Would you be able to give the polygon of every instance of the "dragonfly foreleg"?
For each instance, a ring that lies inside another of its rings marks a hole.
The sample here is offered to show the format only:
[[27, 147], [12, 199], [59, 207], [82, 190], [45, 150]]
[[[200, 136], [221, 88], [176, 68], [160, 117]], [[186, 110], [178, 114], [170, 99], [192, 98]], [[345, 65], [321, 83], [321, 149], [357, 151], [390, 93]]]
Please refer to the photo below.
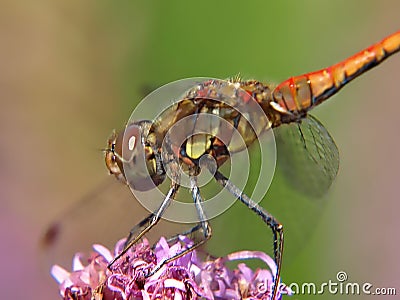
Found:
[[[192, 184], [191, 190], [192, 196], [199, 219], [199, 223], [191, 229], [183, 234], [184, 235], [190, 234], [197, 231], [202, 230], [202, 239], [193, 242], [195, 243], [182, 251], [164, 260], [157, 265], [147, 276], [150, 276], [154, 274], [158, 271], [165, 265], [178, 258], [183, 256], [197, 248], [206, 242], [212, 236], [212, 231], [203, 209], [202, 204], [203, 200], [200, 194], [196, 181], [195, 177], [191, 177], [191, 186]], [[179, 238], [179, 234], [176, 238], [177, 239]]]
[[137, 224], [131, 229], [127, 238], [126, 239], [124, 246], [125, 249], [129, 244], [135, 237], [135, 234], [141, 230], [141, 228], [146, 228], [150, 226], [156, 215], [155, 213], [150, 213], [149, 215]]
[[[172, 244], [177, 242], [179, 240], [179, 236], [183, 236], [182, 235], [190, 237], [192, 234], [198, 231], [203, 228], [202, 227], [200, 223], [198, 224], [197, 224], [188, 230], [175, 235], [167, 239], [168, 244]], [[155, 246], [154, 244], [153, 249]]]
[[[158, 223], [165, 211], [169, 205], [172, 199], [174, 199], [176, 193], [179, 187], [179, 185], [174, 182], [168, 193], [159, 207], [156, 211], [148, 216], [132, 228], [125, 243], [124, 248], [108, 265], [109, 268], [120, 258], [140, 239], [154, 226]], [[138, 235], [134, 236], [135, 232], [141, 228], [143, 228]]]
[[283, 226], [278, 220], [262, 207], [255, 202], [251, 199], [238, 188], [227, 178], [217, 170], [214, 174], [215, 179], [219, 183], [238, 199], [259, 216], [271, 229], [273, 233], [274, 261], [275, 260], [277, 267], [273, 291], [273, 295], [272, 299], [276, 299], [275, 298], [280, 280], [280, 272], [282, 263], [283, 247], [284, 237], [283, 230]]

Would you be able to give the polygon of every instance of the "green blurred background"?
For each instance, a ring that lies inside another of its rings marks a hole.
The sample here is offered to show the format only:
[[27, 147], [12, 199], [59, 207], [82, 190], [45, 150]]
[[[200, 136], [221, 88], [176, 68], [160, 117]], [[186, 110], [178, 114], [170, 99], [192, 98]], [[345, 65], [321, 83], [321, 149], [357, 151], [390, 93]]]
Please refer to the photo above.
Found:
[[[0, 59], [1, 201], [0, 220], [2, 271], [0, 288], [3, 299], [57, 299], [57, 286], [38, 262], [38, 243], [46, 225], [89, 190], [94, 189], [107, 175], [99, 150], [113, 128], [121, 128], [145, 90], [182, 78], [198, 76], [225, 78], [241, 73], [242, 77], [278, 82], [292, 76], [322, 68], [345, 58], [399, 29], [399, 1], [202, 1], [194, 2], [172, 1], [73, 1], [2, 1], [0, 13]], [[324, 282], [335, 279], [337, 271], [346, 271], [351, 282], [370, 282], [379, 287], [396, 287], [400, 293], [400, 264], [397, 256], [400, 240], [397, 229], [400, 225], [397, 183], [400, 173], [398, 127], [400, 102], [398, 92], [400, 58], [395, 57], [343, 89], [336, 97], [313, 112], [329, 130], [340, 150], [341, 162], [338, 177], [325, 199], [326, 205], [318, 214], [321, 219], [298, 248], [299, 253], [287, 259], [292, 262], [283, 265], [283, 282]], [[271, 235], [255, 217], [238, 204], [212, 222], [215, 235], [210, 244], [210, 251], [220, 255], [238, 249], [271, 249]], [[279, 198], [292, 197], [295, 202], [302, 197], [285, 189], [285, 182], [277, 178], [263, 203], [280, 219], [280, 214], [295, 228], [298, 215], [301, 228], [306, 220], [289, 207], [279, 208]], [[347, 298], [341, 295], [294, 296], [298, 299]]]

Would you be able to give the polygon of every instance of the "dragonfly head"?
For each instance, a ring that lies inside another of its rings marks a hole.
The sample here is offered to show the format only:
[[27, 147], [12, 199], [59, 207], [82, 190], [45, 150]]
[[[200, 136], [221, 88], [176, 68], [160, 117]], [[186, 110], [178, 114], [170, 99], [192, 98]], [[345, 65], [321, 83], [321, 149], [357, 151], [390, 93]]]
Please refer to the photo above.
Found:
[[114, 132], [108, 140], [108, 146], [105, 152], [105, 162], [110, 174], [115, 175], [117, 179], [123, 181], [135, 190], [142, 191], [147, 191], [157, 186], [163, 182], [165, 178], [165, 173], [160, 169], [160, 165], [157, 161], [156, 154], [151, 147], [147, 145], [144, 137], [148, 129], [151, 125], [151, 121], [139, 121], [128, 125], [125, 130], [118, 133]]

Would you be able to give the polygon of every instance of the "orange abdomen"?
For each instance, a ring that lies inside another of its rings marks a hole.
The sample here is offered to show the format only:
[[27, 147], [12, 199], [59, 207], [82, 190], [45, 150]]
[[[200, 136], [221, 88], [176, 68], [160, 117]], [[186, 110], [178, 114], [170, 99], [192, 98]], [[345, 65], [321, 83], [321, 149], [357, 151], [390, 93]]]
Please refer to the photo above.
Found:
[[337, 64], [321, 70], [290, 78], [277, 86], [273, 92], [273, 101], [283, 108], [290, 112], [306, 111], [311, 108], [319, 104], [337, 92], [350, 81], [379, 64], [391, 55], [400, 50], [400, 31], [397, 32], [377, 43]]

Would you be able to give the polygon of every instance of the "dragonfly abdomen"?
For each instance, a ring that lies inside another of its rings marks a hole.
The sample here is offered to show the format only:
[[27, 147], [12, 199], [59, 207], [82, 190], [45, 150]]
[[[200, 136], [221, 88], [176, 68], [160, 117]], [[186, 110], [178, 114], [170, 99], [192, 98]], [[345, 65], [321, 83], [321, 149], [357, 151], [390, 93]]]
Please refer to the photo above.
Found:
[[321, 103], [339, 91], [344, 86], [355, 78], [379, 64], [391, 55], [400, 50], [400, 30], [390, 36], [339, 63], [315, 72], [307, 73], [296, 77], [292, 77], [278, 85], [274, 90], [272, 96], [274, 101], [281, 110], [281, 111], [296, 115], [300, 112], [306, 112], [313, 107]]

